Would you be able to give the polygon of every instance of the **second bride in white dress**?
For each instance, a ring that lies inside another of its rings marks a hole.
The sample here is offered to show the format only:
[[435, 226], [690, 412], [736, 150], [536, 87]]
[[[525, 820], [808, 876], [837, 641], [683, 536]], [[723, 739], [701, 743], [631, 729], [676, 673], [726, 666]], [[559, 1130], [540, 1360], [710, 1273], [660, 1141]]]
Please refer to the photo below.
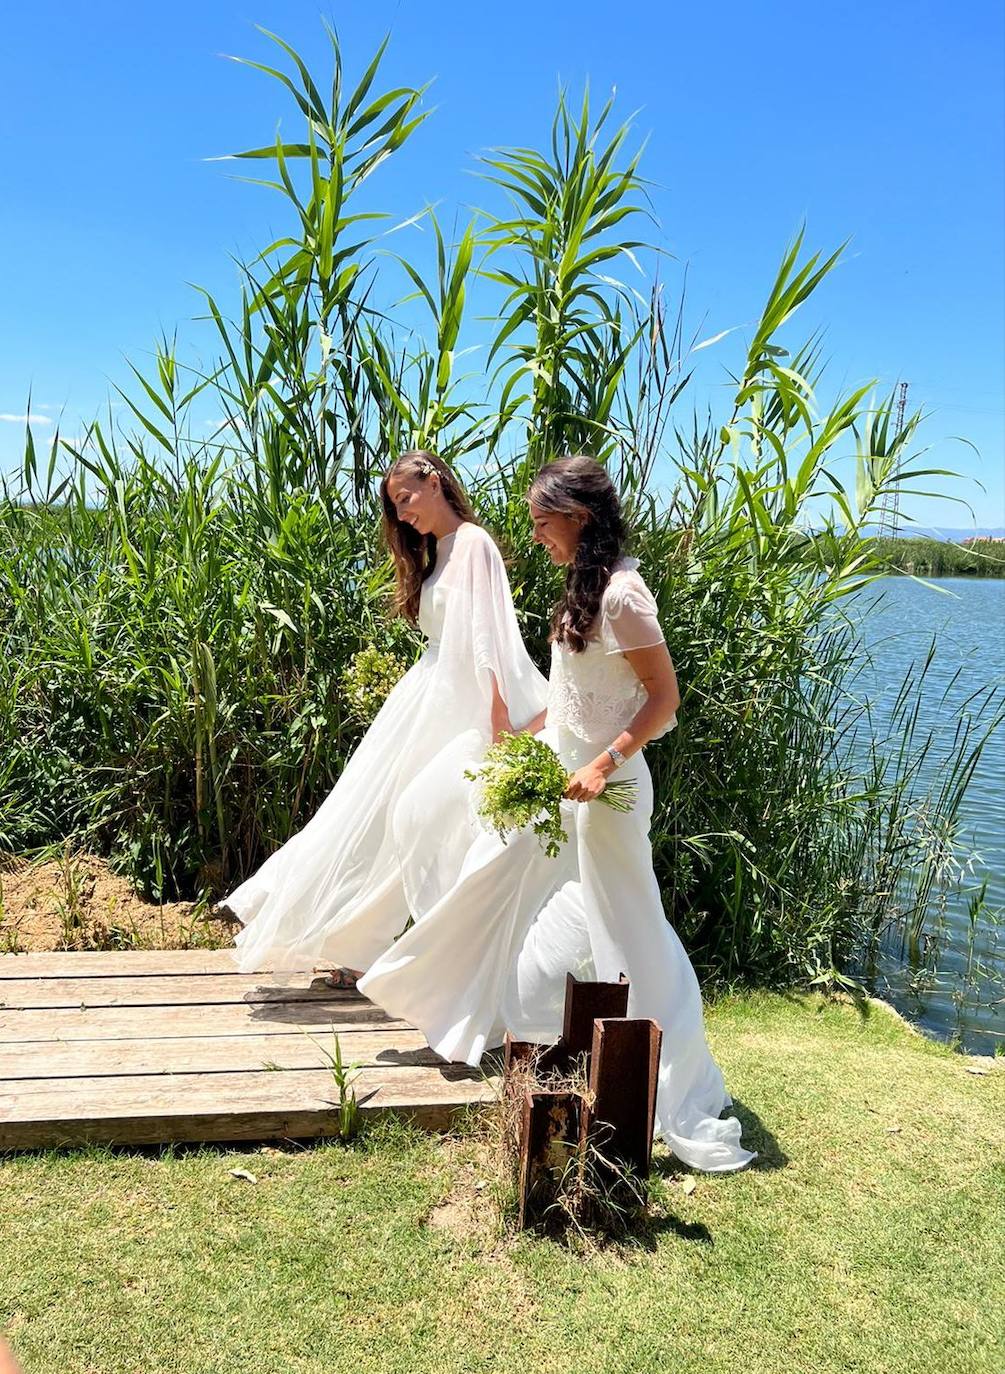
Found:
[[[652, 596], [631, 560], [621, 554], [624, 535], [617, 498], [605, 470], [591, 458], [563, 458], [541, 470], [529, 494], [536, 538], [558, 563], [568, 565], [566, 592], [553, 620], [552, 660], [544, 734], [571, 772], [566, 821], [570, 839], [557, 860], [546, 857], [529, 828], [503, 843], [493, 832], [481, 831], [467, 852], [458, 879], [422, 919], [371, 966], [358, 986], [377, 1004], [417, 1026], [443, 1058], [474, 1063], [509, 1030], [519, 1038], [548, 1041], [560, 1033], [565, 974], [614, 982], [622, 972], [630, 978], [629, 1016], [654, 1018], [663, 1032], [656, 1110], [656, 1130], [682, 1162], [704, 1171], [735, 1171], [756, 1157], [742, 1146], [739, 1120], [721, 1115], [731, 1102], [706, 1041], [699, 986], [690, 960], [664, 913], [648, 838], [654, 791], [641, 746], [674, 726], [678, 688]], [[633, 808], [626, 814], [595, 802], [614, 770], [638, 789]]]

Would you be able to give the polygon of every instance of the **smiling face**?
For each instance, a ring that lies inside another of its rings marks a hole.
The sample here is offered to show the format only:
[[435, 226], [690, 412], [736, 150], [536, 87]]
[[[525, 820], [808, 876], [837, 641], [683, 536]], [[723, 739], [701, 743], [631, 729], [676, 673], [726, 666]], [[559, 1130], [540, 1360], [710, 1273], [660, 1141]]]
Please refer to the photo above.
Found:
[[440, 480], [437, 472], [431, 472], [425, 479], [417, 475], [392, 475], [387, 481], [387, 493], [398, 521], [411, 526], [421, 535], [429, 534], [434, 526], [442, 521], [443, 508], [447, 504], [441, 490]]
[[548, 553], [553, 563], [559, 566], [565, 566], [573, 562], [586, 516], [563, 514], [543, 509], [531, 500], [530, 505], [534, 542], [541, 544]]

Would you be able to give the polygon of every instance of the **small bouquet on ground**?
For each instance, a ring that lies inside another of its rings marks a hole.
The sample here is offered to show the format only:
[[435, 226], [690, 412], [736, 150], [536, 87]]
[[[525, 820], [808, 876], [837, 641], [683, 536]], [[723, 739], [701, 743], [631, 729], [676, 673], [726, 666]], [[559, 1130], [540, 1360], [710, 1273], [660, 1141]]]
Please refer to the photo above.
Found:
[[342, 683], [352, 714], [360, 723], [368, 726], [376, 716], [390, 692], [407, 670], [407, 664], [393, 652], [382, 651], [374, 646], [368, 646], [355, 654], [342, 675]]
[[[503, 734], [499, 741], [487, 749], [483, 766], [476, 771], [466, 770], [465, 777], [480, 784], [478, 814], [492, 826], [504, 841], [510, 832], [531, 825], [547, 857], [557, 857], [568, 836], [562, 824], [560, 808], [570, 776], [556, 753], [545, 741], [527, 734]], [[636, 785], [633, 780], [609, 782], [596, 800], [620, 812], [631, 811], [636, 798]]]

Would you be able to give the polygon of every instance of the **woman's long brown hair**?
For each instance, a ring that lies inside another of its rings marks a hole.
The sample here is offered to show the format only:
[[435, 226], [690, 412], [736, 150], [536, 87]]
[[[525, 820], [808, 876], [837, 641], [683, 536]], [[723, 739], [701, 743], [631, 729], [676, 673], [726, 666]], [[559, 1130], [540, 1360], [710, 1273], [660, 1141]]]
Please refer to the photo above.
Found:
[[427, 450], [410, 450], [400, 455], [383, 477], [380, 487], [383, 533], [395, 565], [395, 611], [413, 625], [417, 623], [422, 583], [430, 576], [436, 565], [437, 539], [431, 534], [421, 534], [411, 526], [399, 520], [388, 490], [391, 477], [412, 478], [424, 482], [435, 472], [439, 478], [441, 490], [450, 507], [464, 522], [479, 523], [458, 478], [441, 458]]
[[600, 609], [601, 601], [615, 563], [624, 551], [626, 532], [616, 491], [604, 467], [593, 458], [583, 455], [561, 457], [542, 467], [531, 485], [527, 498], [542, 510], [569, 516], [585, 517], [573, 562], [568, 567], [564, 592], [554, 610], [551, 623], [551, 639], [578, 653], [584, 650]]

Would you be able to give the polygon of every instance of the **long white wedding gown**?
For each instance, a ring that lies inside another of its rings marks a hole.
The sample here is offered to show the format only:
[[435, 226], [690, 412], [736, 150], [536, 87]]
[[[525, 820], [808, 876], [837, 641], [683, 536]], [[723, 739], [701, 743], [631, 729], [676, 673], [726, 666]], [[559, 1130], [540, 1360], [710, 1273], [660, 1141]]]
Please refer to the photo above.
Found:
[[[651, 775], [640, 751], [616, 775], [637, 782], [637, 798], [631, 812], [621, 814], [599, 802], [563, 806], [569, 840], [558, 859], [547, 859], [529, 828], [503, 843], [494, 832], [480, 830], [467, 852], [457, 880], [432, 908], [370, 967], [358, 986], [374, 1002], [417, 1026], [443, 1058], [477, 1064], [486, 1048], [499, 1044], [506, 1029], [521, 1038], [548, 1041], [560, 1034], [565, 972], [612, 982], [623, 972], [630, 980], [629, 1015], [657, 1020], [663, 1032], [656, 1110], [657, 1131], [681, 1161], [704, 1171], [735, 1171], [756, 1157], [740, 1145], [740, 1121], [719, 1116], [731, 1102], [705, 1037], [700, 990], [691, 962], [663, 910], [648, 835], [653, 799]], [[554, 644], [544, 733], [570, 771], [590, 761], [627, 726], [645, 700], [643, 687], [622, 652], [664, 642], [653, 598], [630, 558], [617, 565], [605, 592], [595, 636], [580, 655]]]
[[236, 938], [236, 961], [245, 971], [303, 969], [325, 962], [366, 969], [413, 917], [418, 919], [455, 880], [477, 828], [463, 771], [479, 759], [491, 737], [493, 678], [516, 726], [539, 714], [546, 699], [546, 682], [528, 656], [518, 628], [503, 560], [489, 534], [467, 521], [438, 543], [436, 566], [422, 586], [418, 625], [429, 641], [421, 658], [393, 689], [316, 815], [242, 884], [221, 901], [246, 925]]

